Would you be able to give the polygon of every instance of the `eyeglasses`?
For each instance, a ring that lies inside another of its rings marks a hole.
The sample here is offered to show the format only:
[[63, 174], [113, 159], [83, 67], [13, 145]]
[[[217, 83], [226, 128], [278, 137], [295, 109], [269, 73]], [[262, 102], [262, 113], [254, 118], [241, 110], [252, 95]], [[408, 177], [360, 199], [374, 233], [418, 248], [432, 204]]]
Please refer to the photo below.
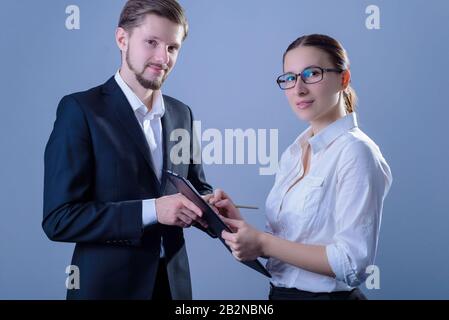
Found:
[[319, 82], [323, 79], [324, 72], [334, 72], [339, 73], [343, 72], [343, 70], [331, 68], [323, 68], [314, 66], [304, 69], [301, 73], [297, 74], [290, 72], [284, 74], [278, 77], [276, 81], [280, 88], [280, 89], [284, 90], [292, 88], [297, 84], [298, 75], [304, 83], [309, 84], [313, 84]]

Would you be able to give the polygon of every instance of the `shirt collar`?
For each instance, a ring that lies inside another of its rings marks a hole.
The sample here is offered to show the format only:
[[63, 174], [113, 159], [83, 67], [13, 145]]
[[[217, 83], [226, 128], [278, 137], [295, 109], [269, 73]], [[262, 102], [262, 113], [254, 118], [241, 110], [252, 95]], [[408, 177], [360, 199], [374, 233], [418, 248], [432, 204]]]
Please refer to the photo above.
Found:
[[162, 117], [165, 112], [165, 107], [163, 98], [161, 90], [155, 90], [153, 93], [153, 104], [150, 113], [145, 105], [140, 99], [125, 82], [121, 76], [118, 69], [114, 77], [117, 83], [123, 92], [134, 112], [141, 112], [145, 116], [149, 116], [151, 120], [155, 117]]
[[354, 128], [358, 127], [356, 112], [352, 112], [334, 122], [326, 127], [322, 130], [316, 135], [312, 137], [312, 131], [311, 126], [307, 129], [298, 137], [296, 142], [299, 142], [299, 145], [303, 148], [309, 143], [311, 147], [313, 155], [327, 147], [340, 136]]

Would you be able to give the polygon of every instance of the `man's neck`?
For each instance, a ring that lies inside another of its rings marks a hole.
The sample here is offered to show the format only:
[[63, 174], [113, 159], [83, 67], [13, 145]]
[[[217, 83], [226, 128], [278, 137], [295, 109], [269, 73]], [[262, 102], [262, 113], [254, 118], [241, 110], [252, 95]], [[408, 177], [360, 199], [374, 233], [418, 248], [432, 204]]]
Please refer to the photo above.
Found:
[[130, 88], [136, 95], [145, 105], [147, 107], [148, 111], [152, 110], [154, 91], [150, 89], [147, 89], [141, 86], [139, 82], [135, 78], [134, 74], [130, 74], [126, 72], [124, 72], [122, 68], [121, 68], [119, 72], [123, 80]]

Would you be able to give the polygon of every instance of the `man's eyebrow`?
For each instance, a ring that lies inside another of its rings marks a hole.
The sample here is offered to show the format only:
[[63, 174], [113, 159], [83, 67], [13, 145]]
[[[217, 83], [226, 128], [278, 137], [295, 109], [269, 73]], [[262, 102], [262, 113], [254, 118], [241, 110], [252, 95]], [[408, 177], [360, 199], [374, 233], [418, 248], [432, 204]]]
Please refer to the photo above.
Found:
[[[150, 35], [148, 36], [147, 37], [147, 38], [152, 39], [159, 40], [157, 41], [165, 42], [164, 40], [156, 36]], [[169, 46], [174, 46], [172, 47], [180, 48], [181, 44], [176, 42], [172, 42], [174, 43], [169, 44]]]
[[175, 43], [170, 44], [170, 46], [175, 47], [177, 49], [179, 49], [181, 45], [180, 44], [175, 42]]

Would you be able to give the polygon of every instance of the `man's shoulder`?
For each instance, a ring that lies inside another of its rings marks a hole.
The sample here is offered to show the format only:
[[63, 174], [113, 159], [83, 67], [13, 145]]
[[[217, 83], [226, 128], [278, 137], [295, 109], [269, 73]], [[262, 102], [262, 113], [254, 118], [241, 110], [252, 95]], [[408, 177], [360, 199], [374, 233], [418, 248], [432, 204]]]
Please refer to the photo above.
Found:
[[104, 84], [98, 86], [82, 91], [75, 92], [67, 95], [62, 99], [71, 99], [75, 100], [80, 103], [83, 104], [90, 101], [97, 99], [102, 95], [102, 89], [104, 85]]
[[164, 94], [163, 97], [165, 106], [171, 108], [183, 109], [184, 110], [190, 112], [190, 110], [189, 106], [177, 99], [170, 96]]
[[80, 108], [84, 110], [97, 109], [104, 105], [103, 96], [108, 90], [108, 86], [110, 87], [110, 91], [114, 89], [111, 81], [114, 78], [110, 78], [107, 82], [97, 86], [87, 89], [87, 90], [75, 92], [64, 96], [60, 102], [60, 106], [63, 107], [66, 105], [71, 105], [75, 104]]

